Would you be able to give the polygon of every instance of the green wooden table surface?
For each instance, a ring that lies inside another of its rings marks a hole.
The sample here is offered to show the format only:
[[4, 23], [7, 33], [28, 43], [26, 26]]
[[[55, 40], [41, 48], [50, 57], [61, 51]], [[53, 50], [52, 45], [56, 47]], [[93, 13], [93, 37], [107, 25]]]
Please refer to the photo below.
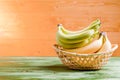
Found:
[[109, 60], [108, 64], [101, 68], [103, 69], [96, 71], [85, 71], [73, 70], [69, 69], [61, 63], [61, 62], [58, 57], [0, 57], [0, 80], [120, 80], [120, 57], [113, 57]]

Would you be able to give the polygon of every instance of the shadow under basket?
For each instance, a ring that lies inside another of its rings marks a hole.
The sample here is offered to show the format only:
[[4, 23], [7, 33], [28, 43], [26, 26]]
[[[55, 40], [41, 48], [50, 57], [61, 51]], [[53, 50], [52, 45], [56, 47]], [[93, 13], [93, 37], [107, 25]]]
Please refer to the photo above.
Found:
[[71, 52], [64, 51], [61, 47], [56, 44], [55, 43], [54, 48], [55, 50], [58, 55], [58, 56], [64, 65], [65, 65], [71, 69], [86, 70], [97, 70], [101, 69], [102, 66], [106, 64], [107, 64], [107, 63], [109, 59], [113, 53], [118, 47], [118, 45], [116, 44], [112, 44], [112, 49], [105, 52], [102, 52], [90, 54], [82, 54], [84, 53], [80, 54], [79, 54]]

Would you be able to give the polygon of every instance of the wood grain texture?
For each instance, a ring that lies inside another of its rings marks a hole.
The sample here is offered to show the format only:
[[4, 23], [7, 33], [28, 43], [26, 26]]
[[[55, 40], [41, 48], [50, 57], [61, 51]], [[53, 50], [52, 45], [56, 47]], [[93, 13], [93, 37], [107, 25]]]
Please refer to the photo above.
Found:
[[[120, 75], [120, 70], [119, 72], [120, 67], [119, 60], [120, 62], [120, 57], [113, 57], [110, 59], [108, 64], [102, 67], [102, 69], [97, 71], [85, 71], [73, 70], [69, 69], [61, 63], [58, 57], [0, 57], [0, 79], [3, 80], [107, 80], [119, 80], [120, 78], [119, 73]], [[114, 62], [114, 66], [113, 64]]]
[[[52, 47], [55, 42], [56, 44], [55, 37], [57, 29], [56, 25], [61, 22], [65, 27], [66, 28], [72, 30], [76, 30], [81, 29], [89, 25], [89, 23], [98, 18], [100, 19], [102, 24], [101, 27], [101, 31], [105, 31], [108, 32], [109, 37], [112, 43], [116, 43], [120, 45], [120, 18], [120, 1], [118, 0], [68, 0], [0, 0], [0, 52], [0, 56], [56, 56], [56, 54], [53, 49]], [[114, 56], [120, 56], [120, 48], [118, 48], [113, 55]]]

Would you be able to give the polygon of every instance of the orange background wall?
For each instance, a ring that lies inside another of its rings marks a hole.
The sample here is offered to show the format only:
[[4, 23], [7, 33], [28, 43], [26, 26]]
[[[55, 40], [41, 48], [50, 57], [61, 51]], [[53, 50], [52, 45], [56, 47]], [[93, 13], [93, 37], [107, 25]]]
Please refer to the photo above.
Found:
[[[102, 21], [101, 31], [105, 31], [108, 32], [109, 39], [110, 39], [112, 43], [116, 43], [120, 45], [120, 0], [0, 0], [0, 56], [56, 56], [56, 54], [53, 49], [52, 47], [55, 42], [55, 34], [57, 30], [57, 26], [55, 26], [59, 23], [62, 23], [66, 28], [72, 30], [76, 30], [81, 29], [87, 26], [92, 21], [98, 18]], [[113, 56], [120, 56], [120, 48], [118, 48], [115, 52]]]

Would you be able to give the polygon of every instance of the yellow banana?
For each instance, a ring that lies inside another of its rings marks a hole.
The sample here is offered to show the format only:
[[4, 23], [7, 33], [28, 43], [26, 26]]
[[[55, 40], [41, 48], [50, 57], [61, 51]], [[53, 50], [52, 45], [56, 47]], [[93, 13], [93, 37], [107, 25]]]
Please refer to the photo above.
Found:
[[98, 52], [105, 52], [111, 49], [112, 47], [111, 43], [107, 36], [107, 33], [104, 32], [104, 36], [103, 39], [104, 37], [104, 42], [101, 48]]
[[89, 44], [83, 47], [74, 49], [64, 49], [65, 51], [74, 52], [81, 54], [88, 53], [94, 53], [99, 50], [102, 46], [103, 40], [103, 34], [101, 32], [99, 39], [95, 40]]

